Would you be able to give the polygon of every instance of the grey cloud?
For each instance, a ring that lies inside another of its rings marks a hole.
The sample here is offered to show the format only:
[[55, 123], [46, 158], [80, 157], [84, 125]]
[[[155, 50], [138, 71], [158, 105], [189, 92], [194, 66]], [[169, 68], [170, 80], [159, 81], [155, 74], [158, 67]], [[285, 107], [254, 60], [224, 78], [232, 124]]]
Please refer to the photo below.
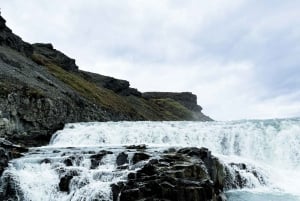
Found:
[[[167, 0], [147, 1], [71, 0], [61, 1], [57, 0], [49, 1], [45, 0], [37, 1], [31, 0], [23, 1], [11, 0], [2, 3], [2, 12], [12, 29], [30, 42], [52, 42], [56, 48], [65, 52], [76, 59], [81, 68], [130, 80], [134, 86], [144, 91], [149, 90], [192, 91], [198, 94], [200, 103], [208, 113], [217, 119], [230, 119], [264, 117], [290, 116], [298, 114], [290, 111], [289, 104], [300, 111], [300, 102], [295, 99], [300, 89], [299, 47], [300, 31], [300, 2], [291, 0], [281, 1], [277, 0], [271, 1], [225, 0], [221, 2], [196, 0], [182, 1]], [[276, 106], [281, 108], [280, 112], [274, 113], [272, 108]], [[271, 105], [264, 109], [263, 104]]]

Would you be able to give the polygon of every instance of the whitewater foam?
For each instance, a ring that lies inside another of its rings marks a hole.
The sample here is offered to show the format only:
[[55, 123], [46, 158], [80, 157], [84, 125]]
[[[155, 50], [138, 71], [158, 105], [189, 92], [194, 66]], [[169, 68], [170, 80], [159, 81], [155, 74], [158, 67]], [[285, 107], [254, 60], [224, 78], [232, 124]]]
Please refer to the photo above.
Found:
[[246, 121], [228, 122], [133, 122], [101, 122], [85, 123], [67, 124], [64, 129], [54, 134], [49, 146], [56, 147], [75, 147], [98, 146], [142, 144], [159, 147], [166, 146], [195, 146], [199, 147], [203, 146], [208, 148], [217, 154], [239, 156], [258, 161], [268, 162], [270, 164], [291, 169], [299, 168], [300, 160], [300, 120], [296, 119], [291, 119], [287, 120]]
[[[14, 160], [7, 171], [18, 181], [27, 200], [37, 201], [50, 200], [81, 200], [87, 197], [98, 197], [104, 200], [111, 200], [110, 185], [115, 182], [125, 180], [128, 173], [117, 170], [114, 162], [117, 155], [124, 150], [124, 145], [143, 144], [147, 145], [149, 149], [161, 151], [170, 147], [185, 147], [192, 146], [209, 148], [213, 154], [219, 157], [232, 173], [238, 172], [247, 182], [241, 194], [251, 196], [258, 200], [257, 196], [264, 193], [271, 197], [279, 194], [288, 198], [292, 196], [293, 200], [300, 200], [300, 122], [300, 118], [294, 119], [240, 121], [226, 122], [96, 122], [67, 124], [64, 129], [54, 134], [49, 145], [38, 149], [33, 149], [23, 158]], [[59, 176], [58, 172], [70, 168], [61, 165], [61, 161], [66, 157], [94, 151], [99, 149], [112, 150], [113, 154], [109, 154], [103, 158], [103, 162], [94, 170], [90, 170], [90, 160], [84, 160], [91, 155], [87, 154], [78, 162], [77, 167], [72, 167], [75, 172], [80, 171], [81, 176], [71, 181], [71, 193], [58, 192]], [[232, 191], [228, 194], [233, 196], [233, 200], [239, 200], [235, 193], [240, 191]], [[49, 157], [52, 161], [52, 165], [40, 161]], [[244, 163], [248, 169], [240, 168]], [[134, 170], [139, 167], [134, 166], [128, 169]], [[251, 192], [250, 195], [243, 192]]]

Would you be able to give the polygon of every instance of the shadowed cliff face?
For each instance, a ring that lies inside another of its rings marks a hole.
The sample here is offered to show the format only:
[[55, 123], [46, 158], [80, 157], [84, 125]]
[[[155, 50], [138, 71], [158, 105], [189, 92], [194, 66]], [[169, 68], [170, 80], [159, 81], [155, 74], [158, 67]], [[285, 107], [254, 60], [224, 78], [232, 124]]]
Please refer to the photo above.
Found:
[[35, 54], [37, 54], [41, 55], [47, 59], [52, 61], [55, 65], [59, 66], [65, 70], [70, 71], [77, 71], [78, 69], [78, 67], [75, 62], [75, 59], [71, 59], [61, 52], [53, 48], [52, 44], [47, 44], [37, 43], [32, 45], [33, 49]]
[[29, 56], [32, 54], [33, 50], [32, 46], [29, 44], [23, 41], [22, 40], [20, 37], [12, 33], [11, 29], [8, 28], [5, 24], [6, 22], [4, 18], [0, 15], [0, 45], [3, 46], [7, 46], [27, 56]]
[[5, 20], [0, 15], [0, 113], [0, 137], [4, 137], [14, 141], [16, 143], [21, 143], [32, 146], [39, 145], [47, 143], [52, 133], [58, 129], [61, 129], [65, 123], [90, 121], [153, 120], [212, 120], [201, 113], [201, 107], [197, 105], [196, 96], [190, 93], [166, 93], [157, 93], [141, 94], [137, 89], [131, 88], [129, 82], [125, 80], [121, 80], [80, 70], [76, 64], [75, 60], [57, 50], [50, 44], [30, 44], [25, 42], [18, 36], [13, 33], [5, 24]]

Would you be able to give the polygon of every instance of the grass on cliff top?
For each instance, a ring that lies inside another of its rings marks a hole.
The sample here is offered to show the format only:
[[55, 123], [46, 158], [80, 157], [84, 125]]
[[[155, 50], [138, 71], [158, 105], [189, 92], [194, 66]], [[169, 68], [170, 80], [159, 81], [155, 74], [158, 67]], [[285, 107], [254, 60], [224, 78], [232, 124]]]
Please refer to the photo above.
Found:
[[169, 98], [164, 98], [166, 99], [151, 99], [151, 101], [158, 105], [160, 107], [161, 111], [164, 115], [165, 116], [175, 120], [183, 120], [181, 119], [187, 120], [191, 120], [193, 119], [193, 115], [191, 111], [178, 102], [174, 100]]
[[95, 103], [105, 108], [110, 109], [118, 113], [122, 114], [126, 114], [130, 116], [134, 119], [157, 120], [192, 120], [192, 112], [178, 102], [172, 99], [167, 98], [165, 99], [153, 99], [147, 100], [142, 98], [134, 97], [122, 97], [111, 91], [107, 89], [100, 87], [93, 83], [88, 81], [72, 72], [66, 71], [60, 67], [56, 65], [50, 60], [43, 56], [38, 54], [33, 54], [32, 59], [37, 63], [44, 66], [48, 69], [50, 73], [63, 82], [69, 86], [78, 93], [82, 96]]
[[134, 96], [127, 96], [129, 97], [124, 97], [129, 104], [134, 105], [134, 107], [138, 114], [146, 120], [156, 121], [167, 120], [176, 120], [173, 118], [168, 117], [170, 116], [164, 116], [161, 108], [156, 104], [151, 101], [147, 100], [146, 99]]
[[32, 59], [37, 63], [41, 65], [46, 66], [50, 73], [63, 82], [69, 86], [78, 93], [82, 96], [95, 103], [100, 105], [105, 108], [115, 110], [113, 111], [129, 113], [135, 112], [134, 111], [127, 102], [123, 100], [120, 96], [109, 90], [99, 87], [93, 83], [90, 82], [82, 78], [71, 72], [66, 71], [60, 67], [56, 65], [43, 56], [38, 54], [33, 54]]

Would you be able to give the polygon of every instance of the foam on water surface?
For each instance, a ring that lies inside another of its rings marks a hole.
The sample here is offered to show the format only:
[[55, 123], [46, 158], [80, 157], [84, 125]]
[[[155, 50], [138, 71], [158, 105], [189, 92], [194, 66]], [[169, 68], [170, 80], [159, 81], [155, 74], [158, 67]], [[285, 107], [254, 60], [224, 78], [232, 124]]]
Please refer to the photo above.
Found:
[[63, 130], [54, 134], [49, 146], [56, 147], [78, 147], [82, 146], [119, 145], [146, 144], [150, 146], [164, 147], [169, 146], [180, 146], [184, 147], [188, 146], [207, 147], [216, 154], [239, 156], [258, 161], [263, 161], [274, 165], [283, 166], [290, 169], [299, 168], [300, 160], [300, 119], [290, 119], [288, 120], [243, 121], [227, 122], [133, 122], [99, 122], [87, 123], [67, 124]]
[[[60, 200], [66, 201], [89, 200], [96, 198], [103, 200], [111, 200], [110, 184], [126, 179], [128, 172], [117, 170], [115, 164], [116, 156], [125, 149], [124, 145], [132, 145], [145, 144], [151, 152], [162, 151], [170, 147], [207, 147], [226, 164], [239, 163], [247, 164], [247, 167], [254, 170], [263, 177], [264, 185], [248, 172], [231, 167], [230, 171], [239, 171], [242, 176], [246, 178], [248, 190], [230, 191], [228, 195], [231, 201], [243, 201], [242, 195], [250, 201], [267, 200], [281, 201], [284, 197], [288, 200], [300, 200], [300, 118], [295, 119], [265, 120], [223, 122], [95, 122], [67, 124], [64, 129], [54, 134], [49, 145], [44, 147], [33, 149], [25, 157], [13, 161], [6, 173], [13, 175], [16, 181], [18, 181], [27, 200], [37, 201]], [[71, 193], [62, 192], [58, 191], [59, 176], [60, 172], [70, 169], [75, 172], [80, 172], [81, 176], [71, 182]], [[93, 151], [97, 152], [101, 150], [108, 150], [114, 154], [107, 154], [100, 165], [95, 169], [90, 170], [91, 163], [88, 159], [91, 154], [85, 154]], [[78, 156], [85, 152], [76, 167], [67, 167], [61, 163], [68, 156]], [[40, 162], [45, 158], [51, 159], [51, 164]], [[139, 167], [132, 166], [132, 171]]]

